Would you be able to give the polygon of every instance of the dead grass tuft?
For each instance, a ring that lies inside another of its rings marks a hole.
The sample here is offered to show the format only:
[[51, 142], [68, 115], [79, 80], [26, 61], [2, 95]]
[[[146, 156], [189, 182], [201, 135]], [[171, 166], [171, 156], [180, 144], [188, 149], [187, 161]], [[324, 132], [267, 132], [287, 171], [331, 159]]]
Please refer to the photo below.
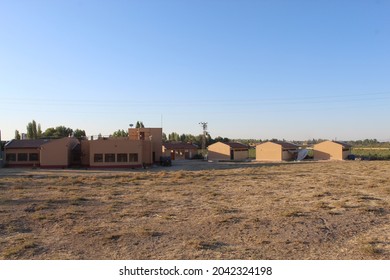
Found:
[[201, 241], [197, 246], [197, 249], [202, 250], [218, 250], [222, 248], [223, 247], [227, 246], [227, 244], [223, 242], [217, 241], [213, 241], [209, 242], [205, 241]]
[[22, 255], [28, 253], [32, 250], [38, 248], [38, 244], [32, 240], [28, 240], [22, 239], [24, 240], [21, 240], [16, 244], [4, 250], [3, 254], [2, 252], [2, 257], [5, 259], [11, 259], [18, 258]]
[[283, 212], [282, 216], [283, 215], [287, 217], [304, 217], [309, 215], [309, 213], [301, 211], [302, 210], [290, 210]]

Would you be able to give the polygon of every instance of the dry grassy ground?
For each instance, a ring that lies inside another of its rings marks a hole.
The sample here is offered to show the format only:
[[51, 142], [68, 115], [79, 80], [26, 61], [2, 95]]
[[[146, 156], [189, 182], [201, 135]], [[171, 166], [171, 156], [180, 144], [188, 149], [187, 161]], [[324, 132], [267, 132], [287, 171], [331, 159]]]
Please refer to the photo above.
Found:
[[0, 169], [0, 259], [390, 259], [390, 224], [389, 220], [390, 172], [390, 162], [363, 162], [318, 162], [279, 164], [221, 164], [197, 163], [196, 167], [174, 168], [128, 171], [56, 171]]

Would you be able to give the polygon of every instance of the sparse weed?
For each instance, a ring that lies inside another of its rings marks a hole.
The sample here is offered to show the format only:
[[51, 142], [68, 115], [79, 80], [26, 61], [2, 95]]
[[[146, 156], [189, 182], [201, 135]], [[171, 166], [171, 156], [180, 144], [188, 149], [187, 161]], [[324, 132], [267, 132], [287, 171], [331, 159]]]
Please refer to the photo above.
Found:
[[5, 250], [2, 254], [5, 259], [9, 259], [18, 257], [18, 256], [23, 254], [28, 250], [38, 247], [38, 244], [36, 243], [32, 240], [24, 240], [17, 244], [14, 244], [13, 246], [6, 249]]

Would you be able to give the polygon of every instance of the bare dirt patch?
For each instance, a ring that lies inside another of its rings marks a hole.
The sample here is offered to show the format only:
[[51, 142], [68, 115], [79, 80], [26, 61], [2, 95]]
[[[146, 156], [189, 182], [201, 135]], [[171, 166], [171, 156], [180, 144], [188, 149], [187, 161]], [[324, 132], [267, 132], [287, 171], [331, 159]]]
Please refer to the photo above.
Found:
[[239, 163], [211, 164], [203, 162], [178, 163], [174, 168], [155, 168], [146, 170], [126, 171], [58, 170], [0, 169], [0, 259], [390, 259], [390, 224], [389, 220], [390, 172], [390, 162], [320, 162], [277, 164]]

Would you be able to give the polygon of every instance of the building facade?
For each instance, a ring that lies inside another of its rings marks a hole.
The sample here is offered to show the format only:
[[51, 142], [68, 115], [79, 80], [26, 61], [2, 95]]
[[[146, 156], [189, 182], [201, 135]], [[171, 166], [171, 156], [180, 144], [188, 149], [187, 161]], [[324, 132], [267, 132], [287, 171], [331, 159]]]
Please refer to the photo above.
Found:
[[139, 129], [129, 129], [129, 136], [121, 138], [108, 137], [95, 140], [90, 140], [84, 139], [80, 140], [73, 137], [66, 137], [58, 139], [18, 140], [12, 140], [5, 145], [5, 164], [9, 167], [24, 167], [35, 166], [45, 168], [64, 168], [72, 166], [80, 166], [96, 168], [131, 168], [140, 167], [152, 164], [159, 161], [162, 154], [162, 128], [141, 128]]
[[40, 166], [40, 149], [42, 145], [52, 140], [40, 139], [38, 140], [12, 140], [6, 144], [4, 148], [5, 158], [5, 166], [10, 167], [23, 167]]
[[248, 146], [245, 145], [240, 143], [234, 142], [222, 143], [224, 142], [217, 142], [213, 144], [208, 146], [208, 156], [207, 156], [209, 160], [244, 160], [248, 159], [249, 155], [249, 150]]
[[325, 141], [314, 145], [313, 150], [313, 156], [314, 160], [345, 160], [351, 153], [351, 145], [348, 144], [343, 142], [333, 141]]
[[45, 168], [65, 168], [71, 166], [72, 150], [79, 142], [75, 137], [67, 137], [59, 139], [48, 139], [26, 140], [12, 140], [5, 145], [5, 165], [9, 167], [29, 167], [33, 166]]
[[198, 154], [198, 148], [196, 145], [188, 143], [176, 142], [166, 142], [168, 143], [164, 143], [163, 142], [162, 149], [163, 156], [170, 157], [172, 161], [173, 160], [190, 159], [191, 159]]
[[295, 160], [297, 156], [299, 150], [299, 146], [295, 145], [295, 144], [283, 141], [277, 141], [273, 142], [269, 141], [264, 143], [258, 144], [256, 147], [256, 161], [286, 161]]
[[74, 155], [73, 154], [74, 149], [79, 143], [79, 139], [72, 137], [67, 137], [63, 138], [50, 141], [42, 145], [40, 151], [40, 168], [66, 168], [71, 166]]

